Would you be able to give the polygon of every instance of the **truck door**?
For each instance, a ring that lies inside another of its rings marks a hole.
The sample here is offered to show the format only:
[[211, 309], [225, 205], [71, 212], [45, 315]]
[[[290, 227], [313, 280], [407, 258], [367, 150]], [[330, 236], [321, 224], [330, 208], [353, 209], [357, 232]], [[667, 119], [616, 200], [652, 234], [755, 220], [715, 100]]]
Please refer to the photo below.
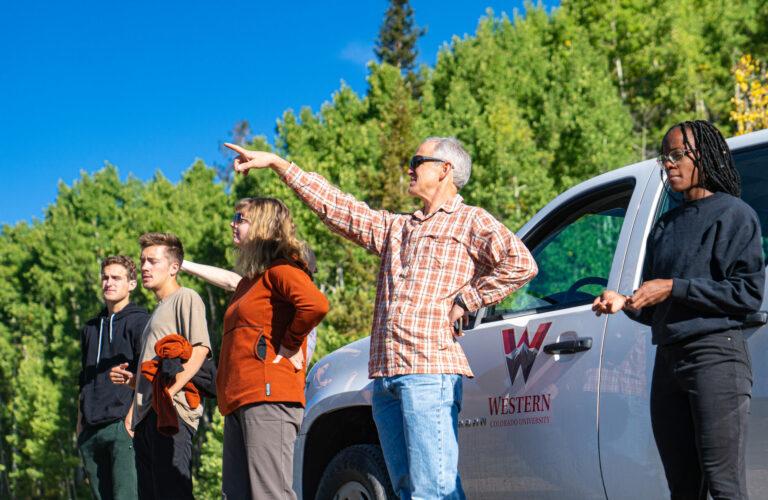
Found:
[[[649, 403], [651, 380], [656, 348], [651, 343], [650, 327], [633, 322], [622, 313], [609, 317], [603, 348], [603, 363], [600, 378], [600, 426], [599, 430], [600, 456], [607, 498], [669, 498], [666, 481], [651, 429]], [[753, 365], [753, 389], [748, 433], [747, 466], [749, 495], [753, 498], [768, 498], [768, 330], [761, 315], [754, 315], [744, 332], [748, 339]], [[654, 222], [659, 216], [678, 203], [675, 196], [664, 191], [658, 176], [652, 176], [643, 199], [627, 250], [626, 263], [618, 289], [621, 293], [629, 293], [639, 286], [646, 239]], [[734, 149], [734, 159], [742, 177], [742, 198], [757, 211], [762, 226], [764, 255], [768, 247], [768, 170], [768, 140], [760, 144]], [[768, 309], [765, 299], [762, 310]]]
[[521, 498], [583, 499], [604, 497], [599, 465], [597, 419], [600, 354], [606, 318], [595, 316], [591, 309], [592, 300], [607, 286], [617, 285], [631, 226], [641, 195], [636, 185], [646, 185], [647, 177], [639, 181], [633, 176], [614, 178], [611, 182], [595, 183], [547, 208], [523, 237], [538, 263], [540, 273], [533, 281], [484, 313], [485, 317], [461, 341], [476, 377], [465, 380], [463, 409], [460, 415], [460, 470], [468, 498], [498, 499]]

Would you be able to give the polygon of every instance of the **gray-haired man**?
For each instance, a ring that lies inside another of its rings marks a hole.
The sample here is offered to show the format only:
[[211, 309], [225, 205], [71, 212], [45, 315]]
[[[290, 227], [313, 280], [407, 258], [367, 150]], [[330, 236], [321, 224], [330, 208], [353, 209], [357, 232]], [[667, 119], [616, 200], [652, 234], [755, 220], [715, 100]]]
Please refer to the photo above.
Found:
[[453, 323], [469, 312], [499, 301], [534, 277], [538, 269], [530, 253], [516, 236], [483, 209], [465, 205], [458, 191], [469, 180], [472, 160], [455, 138], [428, 138], [419, 147], [409, 166], [410, 182], [408, 192], [423, 201], [423, 209], [407, 215], [375, 210], [337, 189], [317, 174], [304, 172], [298, 166], [271, 153], [247, 151], [238, 146], [226, 144], [241, 155], [235, 161], [235, 170], [244, 173], [253, 168], [271, 167], [321, 219], [331, 229], [381, 257], [371, 339], [369, 376], [374, 379], [373, 412], [393, 488], [401, 498], [464, 498], [458, 471], [458, 422], [462, 393], [462, 375], [473, 376], [467, 360], [453, 333]]

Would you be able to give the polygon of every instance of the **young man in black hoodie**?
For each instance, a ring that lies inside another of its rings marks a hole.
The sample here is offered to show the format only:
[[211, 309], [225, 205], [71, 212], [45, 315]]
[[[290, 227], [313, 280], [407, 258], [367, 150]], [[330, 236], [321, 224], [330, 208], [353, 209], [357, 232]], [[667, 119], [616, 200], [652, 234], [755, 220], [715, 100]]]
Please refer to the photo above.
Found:
[[140, 355], [142, 333], [150, 316], [145, 309], [130, 303], [130, 293], [137, 285], [135, 264], [131, 258], [124, 256], [110, 256], [103, 261], [101, 267], [101, 283], [103, 296], [106, 307], [97, 316], [86, 323], [81, 335], [82, 370], [80, 376], [80, 398], [78, 422], [78, 444], [94, 497], [98, 499], [134, 499], [138, 496], [134, 453], [132, 439], [124, 423], [132, 404], [133, 390], [129, 386], [112, 384], [109, 377], [110, 368], [116, 365], [122, 365], [135, 373]]

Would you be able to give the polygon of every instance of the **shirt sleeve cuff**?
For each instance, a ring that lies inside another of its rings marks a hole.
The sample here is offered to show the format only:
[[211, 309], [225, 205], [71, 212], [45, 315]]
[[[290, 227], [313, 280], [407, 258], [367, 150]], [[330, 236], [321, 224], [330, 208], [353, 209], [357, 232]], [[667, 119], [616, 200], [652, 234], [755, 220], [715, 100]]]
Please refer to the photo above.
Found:
[[304, 336], [299, 335], [294, 332], [286, 331], [286, 334], [282, 340], [282, 346], [289, 350], [294, 351], [300, 348], [303, 344]]
[[460, 294], [469, 312], [473, 312], [479, 309], [483, 306], [483, 302], [479, 292], [475, 288], [468, 287], [461, 291]]
[[623, 313], [631, 319], [633, 320], [637, 320], [640, 316], [641, 314], [641, 310], [629, 308], [630, 307], [624, 307], [626, 308], [622, 309]]
[[683, 299], [687, 298], [690, 284], [690, 280], [685, 279], [673, 278], [673, 282], [672, 287], [671, 296], [676, 299]]

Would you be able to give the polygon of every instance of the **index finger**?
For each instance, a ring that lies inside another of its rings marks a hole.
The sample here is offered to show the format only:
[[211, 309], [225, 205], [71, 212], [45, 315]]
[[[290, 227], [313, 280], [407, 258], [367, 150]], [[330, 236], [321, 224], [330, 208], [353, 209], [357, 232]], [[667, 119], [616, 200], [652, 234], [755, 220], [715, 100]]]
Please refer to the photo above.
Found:
[[247, 154], [247, 150], [246, 150], [240, 146], [230, 143], [224, 143], [224, 146], [236, 152], [241, 155], [245, 156]]
[[631, 307], [637, 308], [641, 308], [647, 303], [647, 299], [644, 293], [640, 293], [636, 292], [628, 301]]

